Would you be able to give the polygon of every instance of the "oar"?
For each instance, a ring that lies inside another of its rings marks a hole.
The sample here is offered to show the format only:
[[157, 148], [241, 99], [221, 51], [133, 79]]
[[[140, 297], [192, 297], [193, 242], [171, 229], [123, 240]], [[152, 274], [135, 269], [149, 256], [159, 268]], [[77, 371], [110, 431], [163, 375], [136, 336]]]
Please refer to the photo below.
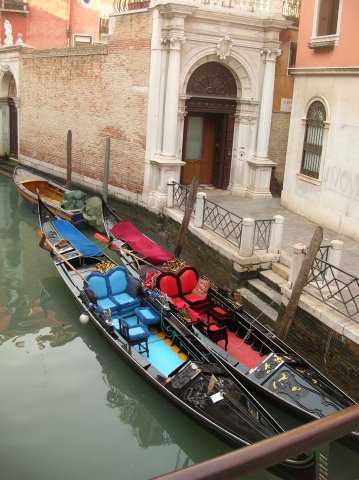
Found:
[[60, 257], [63, 262], [72, 270], [85, 282], [89, 285], [91, 284], [75, 269], [75, 268], [52, 244], [48, 241], [43, 233], [38, 229], [36, 229], [35, 234], [43, 241], [39, 243], [42, 247], [42, 243], [47, 245], [56, 255]]
[[96, 233], [92, 236], [97, 240], [99, 240], [106, 244], [109, 244], [109, 248], [112, 250], [119, 250], [131, 256], [139, 261], [144, 263], [152, 267], [157, 270], [162, 271], [161, 269], [140, 257], [136, 255], [130, 251], [122, 247], [116, 243], [114, 245], [112, 240], [110, 240], [99, 233]]

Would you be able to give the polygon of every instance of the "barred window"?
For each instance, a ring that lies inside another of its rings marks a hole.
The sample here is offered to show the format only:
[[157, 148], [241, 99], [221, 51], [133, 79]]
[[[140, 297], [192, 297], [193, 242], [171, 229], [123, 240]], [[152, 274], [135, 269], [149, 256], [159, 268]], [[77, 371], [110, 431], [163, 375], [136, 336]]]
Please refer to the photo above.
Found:
[[319, 173], [322, 151], [324, 127], [326, 118], [326, 113], [324, 105], [319, 101], [315, 101], [310, 106], [307, 113], [303, 152], [301, 170], [301, 174], [315, 178], [319, 178]]

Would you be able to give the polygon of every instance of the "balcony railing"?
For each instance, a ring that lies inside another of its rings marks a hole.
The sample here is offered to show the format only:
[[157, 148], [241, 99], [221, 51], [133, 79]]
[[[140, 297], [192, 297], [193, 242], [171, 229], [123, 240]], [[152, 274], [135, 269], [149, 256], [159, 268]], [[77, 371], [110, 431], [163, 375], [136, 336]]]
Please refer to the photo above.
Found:
[[[208, 6], [229, 8], [232, 9], [250, 13], [282, 13], [282, 15], [294, 20], [299, 18], [300, 8], [300, 0], [283, 0], [281, 7], [276, 6], [274, 0], [201, 0], [201, 4]], [[131, 0], [115, 0], [113, 4], [114, 12], [120, 13], [132, 10], [147, 8], [151, 1]], [[197, 1], [193, 0], [188, 0], [188, 4], [192, 1], [197, 4]]]
[[29, 9], [28, 0], [0, 0], [0, 9], [3, 10], [7, 10], [26, 11], [26, 13]]

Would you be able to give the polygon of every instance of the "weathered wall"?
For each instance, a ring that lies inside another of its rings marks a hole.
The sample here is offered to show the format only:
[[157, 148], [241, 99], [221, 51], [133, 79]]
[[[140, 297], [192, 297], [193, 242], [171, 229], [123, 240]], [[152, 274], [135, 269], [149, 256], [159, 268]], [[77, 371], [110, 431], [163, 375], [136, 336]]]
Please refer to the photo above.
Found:
[[273, 112], [272, 116], [271, 131], [269, 145], [269, 158], [276, 163], [276, 165], [272, 172], [271, 183], [270, 189], [273, 196], [280, 196], [283, 186], [286, 157], [288, 137], [290, 118], [290, 113], [284, 112]]
[[39, 50], [23, 54], [21, 62], [21, 98], [20, 121], [21, 129], [20, 150], [22, 159], [29, 162], [36, 161], [51, 163], [59, 171], [66, 168], [66, 139], [68, 129], [73, 131], [73, 171], [78, 181], [102, 180], [106, 138], [111, 137], [110, 184], [133, 192], [142, 192], [147, 108], [151, 27], [151, 13], [136, 15], [136, 21], [129, 15], [118, 17], [119, 26], [112, 37], [109, 46], [85, 47], [66, 49]]

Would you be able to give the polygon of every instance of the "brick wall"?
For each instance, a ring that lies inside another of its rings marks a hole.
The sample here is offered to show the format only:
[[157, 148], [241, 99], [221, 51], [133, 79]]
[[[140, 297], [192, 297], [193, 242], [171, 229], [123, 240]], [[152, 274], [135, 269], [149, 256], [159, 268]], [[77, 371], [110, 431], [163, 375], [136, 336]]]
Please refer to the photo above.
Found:
[[273, 112], [272, 118], [269, 147], [268, 151], [270, 159], [276, 162], [276, 167], [273, 169], [272, 174], [270, 190], [274, 196], [280, 196], [283, 187], [283, 183], [285, 166], [287, 146], [290, 118], [290, 114], [282, 112]]
[[72, 159], [74, 173], [97, 180], [102, 180], [106, 138], [111, 137], [111, 154], [109, 184], [133, 192], [142, 192], [143, 182], [148, 93], [151, 27], [152, 18], [149, 12], [136, 15], [125, 15], [118, 17], [117, 35], [113, 36], [108, 46], [80, 47], [69, 49], [36, 50], [22, 54], [21, 69], [20, 150], [21, 156], [52, 164], [61, 168], [66, 168], [66, 145], [67, 131], [72, 130], [73, 144]]

